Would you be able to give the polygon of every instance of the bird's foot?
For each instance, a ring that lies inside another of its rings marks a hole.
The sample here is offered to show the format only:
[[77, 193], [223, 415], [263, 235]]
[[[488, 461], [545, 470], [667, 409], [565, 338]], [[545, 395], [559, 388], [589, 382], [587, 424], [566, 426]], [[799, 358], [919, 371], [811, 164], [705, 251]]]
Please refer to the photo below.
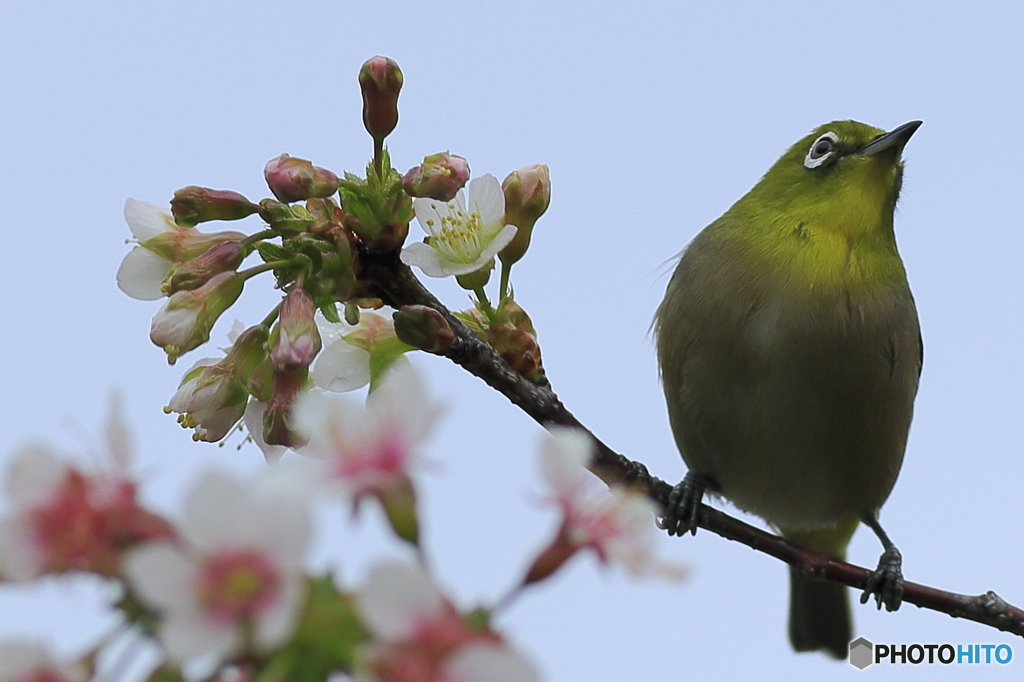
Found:
[[880, 610], [883, 603], [890, 612], [898, 609], [902, 601], [904, 588], [903, 584], [901, 552], [892, 544], [883, 552], [876, 569], [869, 576], [864, 592], [861, 596], [860, 603], [866, 603], [873, 593], [875, 597], [877, 606]]
[[658, 526], [667, 531], [670, 536], [682, 536], [688, 531], [694, 536], [697, 529], [697, 519], [701, 502], [708, 483], [707, 476], [689, 471], [681, 482], [674, 487], [669, 496], [664, 515], [658, 522]]

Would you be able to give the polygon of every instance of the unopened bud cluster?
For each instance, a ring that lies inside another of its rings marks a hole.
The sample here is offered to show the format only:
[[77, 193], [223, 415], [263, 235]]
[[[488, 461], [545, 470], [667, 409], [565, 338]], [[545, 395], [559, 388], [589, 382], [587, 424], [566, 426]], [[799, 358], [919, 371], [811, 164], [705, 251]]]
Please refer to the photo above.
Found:
[[540, 384], [546, 382], [541, 359], [541, 353], [533, 323], [526, 312], [510, 297], [496, 310], [489, 311], [478, 307], [457, 315], [478, 337], [488, 342], [511, 367], [531, 381]]
[[[426, 273], [456, 275], [460, 284], [482, 297], [498, 255], [503, 263], [502, 287], [495, 310], [480, 297], [477, 310], [467, 315], [473, 327], [517, 371], [536, 382], [544, 377], [534, 329], [507, 287], [508, 269], [525, 254], [533, 227], [551, 200], [547, 166], [530, 166], [511, 173], [500, 186], [492, 175], [470, 181], [469, 161], [447, 151], [429, 155], [403, 175], [393, 168], [384, 141], [398, 123], [398, 98], [405, 78], [395, 61], [376, 56], [364, 63], [358, 74], [364, 126], [374, 140], [374, 152], [363, 177], [349, 172], [339, 175], [308, 160], [282, 153], [266, 163], [263, 172], [270, 196], [254, 201], [235, 191], [189, 186], [176, 191], [170, 203], [170, 214], [130, 199], [125, 213], [139, 244], [123, 263], [117, 281], [128, 294], [143, 299], [167, 298], [152, 322], [150, 337], [171, 362], [209, 341], [215, 322], [237, 301], [250, 277], [270, 272], [283, 296], [262, 322], [241, 333], [222, 359], [206, 361], [186, 374], [168, 407], [198, 440], [221, 441], [252, 409], [262, 416], [262, 433], [255, 434], [263, 444], [298, 447], [303, 441], [293, 422], [293, 407], [314, 381], [313, 365], [325, 349], [317, 315], [330, 324], [359, 324], [360, 309], [380, 307], [378, 283], [363, 274], [363, 262], [394, 257], [404, 250], [413, 218], [426, 221], [424, 210], [439, 216], [431, 243], [414, 245], [421, 252], [444, 248], [446, 255]], [[459, 340], [443, 313], [425, 306], [407, 306], [396, 313], [389, 334], [364, 343], [372, 360], [371, 389], [393, 359], [412, 348], [445, 355]], [[239, 231], [203, 232], [195, 226], [212, 221], [238, 221], [255, 215], [264, 224], [250, 235]], [[244, 263], [254, 255], [262, 261], [245, 269]], [[353, 331], [349, 342], [359, 345], [359, 335]], [[463, 193], [468, 184], [471, 196], [468, 205]], [[315, 380], [332, 386], [333, 378]]]

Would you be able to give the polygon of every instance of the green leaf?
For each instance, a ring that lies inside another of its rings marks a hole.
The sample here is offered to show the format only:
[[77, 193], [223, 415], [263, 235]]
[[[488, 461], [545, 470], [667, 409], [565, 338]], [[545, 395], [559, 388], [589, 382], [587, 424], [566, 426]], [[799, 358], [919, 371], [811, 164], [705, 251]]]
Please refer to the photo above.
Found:
[[261, 258], [266, 262], [272, 262], [289, 259], [292, 256], [290, 252], [281, 246], [270, 242], [261, 241], [256, 244], [255, 247]]
[[384, 339], [374, 345], [370, 352], [370, 392], [374, 391], [379, 386], [387, 372], [403, 353], [418, 349], [403, 342], [395, 336]]
[[151, 673], [145, 682], [183, 682], [183, 678], [182, 673], [178, 670], [170, 667], [166, 665], [162, 665]]
[[336, 303], [332, 301], [333, 302], [326, 303], [320, 306], [321, 311], [327, 321], [336, 324], [340, 323], [341, 319], [338, 313]]
[[481, 314], [474, 310], [461, 312], [453, 312], [454, 316], [461, 321], [476, 335], [486, 341], [487, 325]]
[[356, 647], [369, 637], [358, 616], [352, 597], [338, 592], [329, 576], [308, 581], [307, 600], [292, 642], [274, 655], [264, 668], [257, 682], [275, 682], [282, 679], [291, 682], [324, 682], [332, 672], [352, 672], [354, 664]]

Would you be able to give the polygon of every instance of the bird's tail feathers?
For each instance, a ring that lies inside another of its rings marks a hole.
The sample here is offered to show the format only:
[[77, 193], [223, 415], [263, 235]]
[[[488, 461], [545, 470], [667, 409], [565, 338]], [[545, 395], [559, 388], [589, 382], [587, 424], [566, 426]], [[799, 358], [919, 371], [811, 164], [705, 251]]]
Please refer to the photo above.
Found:
[[[848, 592], [844, 585], [811, 577], [802, 577], [794, 568], [790, 566], [790, 594], [789, 637], [794, 650], [799, 652], [822, 651], [837, 659], [845, 659], [849, 651], [849, 643], [853, 639], [852, 618]], [[841, 522], [832, 528], [809, 531], [783, 531], [784, 537], [809, 548], [845, 561], [845, 550], [860, 521], [855, 517]]]

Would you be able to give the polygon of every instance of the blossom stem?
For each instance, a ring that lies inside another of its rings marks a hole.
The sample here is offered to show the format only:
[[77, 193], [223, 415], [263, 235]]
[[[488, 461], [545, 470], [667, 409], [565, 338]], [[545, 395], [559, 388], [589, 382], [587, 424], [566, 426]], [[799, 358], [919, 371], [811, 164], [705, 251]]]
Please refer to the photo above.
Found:
[[266, 262], [238, 273], [247, 279], [264, 272], [297, 264], [296, 258], [276, 261]]
[[277, 319], [279, 315], [281, 306], [279, 302], [268, 314], [260, 324], [266, 327], [270, 328]]
[[510, 271], [513, 263], [506, 263], [503, 259], [501, 262], [500, 284], [499, 291], [499, 308], [510, 296], [509, 285]]
[[482, 286], [481, 287], [477, 287], [473, 290], [476, 295], [484, 313], [488, 317], [489, 321], [494, 322], [495, 312]]
[[422, 569], [429, 575], [431, 572], [430, 561], [422, 545], [418, 544], [414, 545], [417, 561]]
[[383, 138], [379, 138], [375, 135], [374, 140], [374, 166], [379, 178], [383, 177]]
[[521, 582], [516, 585], [497, 601], [495, 605], [491, 608], [490, 613], [495, 615], [509, 607], [514, 600], [521, 594], [526, 585], [525, 583]]
[[278, 232], [272, 229], [268, 229], [256, 233], [241, 240], [241, 244], [248, 246], [262, 240], [279, 236]]

